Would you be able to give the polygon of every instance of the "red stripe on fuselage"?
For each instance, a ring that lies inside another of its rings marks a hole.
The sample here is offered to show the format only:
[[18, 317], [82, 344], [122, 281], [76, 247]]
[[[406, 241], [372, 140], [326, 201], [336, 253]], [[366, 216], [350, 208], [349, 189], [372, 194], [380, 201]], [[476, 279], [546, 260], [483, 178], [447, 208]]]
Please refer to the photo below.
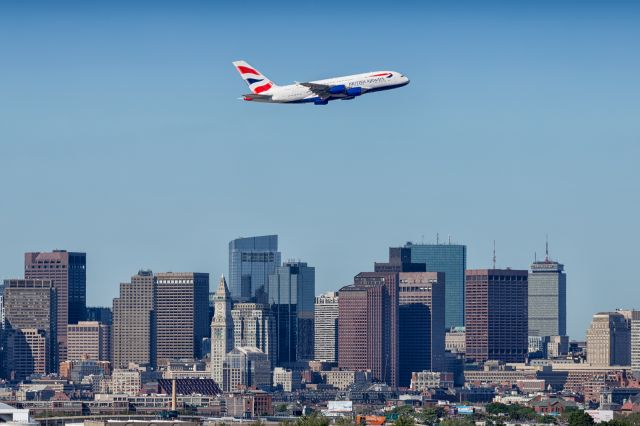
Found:
[[239, 66], [237, 67], [240, 73], [245, 74], [249, 74], [260, 75], [260, 73], [254, 69], [253, 69], [249, 67], [241, 66]]
[[387, 76], [391, 74], [389, 73], [382, 73], [378, 74], [375, 74], [369, 77], [383, 76]]
[[253, 91], [254, 93], [259, 94], [263, 92], [268, 91], [272, 86], [271, 82], [266, 84], [261, 86], [256, 87]]

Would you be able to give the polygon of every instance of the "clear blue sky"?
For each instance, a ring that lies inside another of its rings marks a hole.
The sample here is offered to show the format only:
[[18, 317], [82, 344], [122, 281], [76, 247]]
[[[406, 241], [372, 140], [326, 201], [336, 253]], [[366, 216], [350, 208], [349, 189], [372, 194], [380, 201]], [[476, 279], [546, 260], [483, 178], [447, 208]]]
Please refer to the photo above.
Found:
[[[337, 288], [387, 256], [387, 247], [412, 241], [434, 241], [436, 233], [468, 245], [469, 267], [490, 267], [493, 239], [497, 241], [498, 267], [527, 268], [549, 233], [552, 256], [565, 263], [568, 276], [569, 333], [581, 339], [594, 311], [640, 306], [640, 284], [636, 270], [640, 232], [640, 181], [637, 165], [640, 154], [640, 6], [631, 2], [300, 2], [39, 2], [3, 1], [0, 8], [0, 278], [22, 276], [23, 251], [61, 248], [88, 252], [88, 303], [109, 306], [119, 286], [141, 267], [159, 270], [212, 272], [212, 282], [227, 269], [227, 242], [234, 237], [278, 233], [284, 258], [300, 258], [317, 267], [317, 292]], [[411, 78], [410, 86], [324, 107], [252, 104], [235, 99], [247, 89], [229, 62], [244, 59], [280, 84], [381, 69], [398, 70]]]

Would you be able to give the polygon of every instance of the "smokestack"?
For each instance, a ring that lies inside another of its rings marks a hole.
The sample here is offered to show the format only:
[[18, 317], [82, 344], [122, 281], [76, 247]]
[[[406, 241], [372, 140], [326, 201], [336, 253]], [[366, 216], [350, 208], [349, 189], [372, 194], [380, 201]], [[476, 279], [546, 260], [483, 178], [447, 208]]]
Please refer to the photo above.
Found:
[[177, 394], [176, 387], [177, 389], [176, 380], [175, 376], [172, 380], [172, 392], [171, 409], [172, 411], [176, 411], [177, 401]]

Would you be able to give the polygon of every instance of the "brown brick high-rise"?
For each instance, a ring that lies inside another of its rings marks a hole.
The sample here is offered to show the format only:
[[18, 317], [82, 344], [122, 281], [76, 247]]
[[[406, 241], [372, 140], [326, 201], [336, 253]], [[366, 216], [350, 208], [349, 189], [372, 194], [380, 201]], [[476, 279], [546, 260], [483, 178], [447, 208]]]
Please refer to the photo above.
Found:
[[338, 362], [339, 367], [352, 370], [371, 370], [373, 377], [392, 386], [398, 386], [398, 300], [399, 296], [398, 287], [398, 273], [363, 272], [354, 277], [354, 284], [342, 288], [339, 293], [339, 316], [338, 320], [339, 336]]
[[57, 352], [59, 361], [66, 361], [67, 324], [75, 324], [85, 319], [86, 311], [86, 253], [68, 252], [64, 250], [55, 250], [51, 252], [33, 252], [25, 253], [25, 279], [36, 279], [51, 280], [56, 291], [57, 307]]
[[498, 360], [506, 362], [524, 362], [528, 348], [528, 270], [513, 270], [483, 269], [481, 270], [467, 270], [465, 276], [465, 315], [466, 337], [466, 356], [468, 360], [477, 361]]

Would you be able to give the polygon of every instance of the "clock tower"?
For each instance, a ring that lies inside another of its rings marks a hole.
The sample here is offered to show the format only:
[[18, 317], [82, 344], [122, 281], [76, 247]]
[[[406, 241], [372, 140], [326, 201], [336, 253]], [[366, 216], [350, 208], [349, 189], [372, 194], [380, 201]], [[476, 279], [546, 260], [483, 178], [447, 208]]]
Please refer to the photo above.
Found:
[[223, 383], [223, 366], [225, 355], [233, 349], [233, 322], [231, 314], [231, 299], [224, 275], [222, 275], [214, 299], [214, 314], [211, 324], [211, 377], [222, 389]]

